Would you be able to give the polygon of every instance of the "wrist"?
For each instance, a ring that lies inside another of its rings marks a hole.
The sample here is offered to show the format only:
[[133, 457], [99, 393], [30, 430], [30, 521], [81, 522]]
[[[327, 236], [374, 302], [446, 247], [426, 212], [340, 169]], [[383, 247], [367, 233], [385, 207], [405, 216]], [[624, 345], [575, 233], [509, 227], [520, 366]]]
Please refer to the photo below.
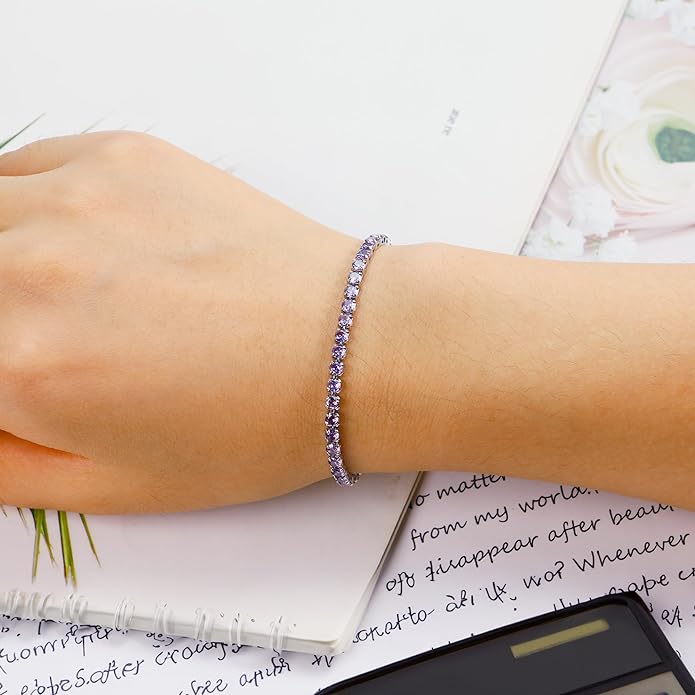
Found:
[[387, 247], [373, 261], [370, 276], [366, 280], [355, 327], [347, 387], [356, 396], [346, 404], [345, 436], [348, 466], [363, 472], [391, 472], [456, 468], [477, 470], [483, 461], [494, 473], [499, 466], [499, 447], [514, 434], [518, 395], [514, 356], [505, 354], [514, 343], [514, 309], [512, 295], [498, 289], [513, 286], [512, 265], [517, 258], [442, 244], [427, 244]]
[[445, 311], [444, 298], [446, 291], [441, 283], [445, 246], [437, 244], [382, 247], [373, 257], [362, 287], [345, 368], [346, 380], [342, 434], [348, 469], [361, 472], [395, 472], [422, 469], [426, 457], [430, 468], [439, 455], [437, 442], [432, 439], [440, 413], [436, 404], [438, 389], [432, 378], [437, 374], [432, 369], [433, 315]]

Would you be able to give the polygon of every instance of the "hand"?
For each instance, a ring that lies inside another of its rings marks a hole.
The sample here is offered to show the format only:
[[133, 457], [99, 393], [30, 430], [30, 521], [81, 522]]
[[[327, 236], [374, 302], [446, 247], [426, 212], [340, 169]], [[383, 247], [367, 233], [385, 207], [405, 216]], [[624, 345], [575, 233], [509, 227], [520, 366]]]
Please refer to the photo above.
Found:
[[[154, 137], [126, 132], [110, 132], [46, 139], [0, 156], [0, 426], [0, 496], [3, 504], [93, 512], [142, 512], [180, 510], [230, 504], [280, 494], [328, 476], [323, 437], [324, 401], [330, 351], [347, 270], [359, 242], [308, 220], [239, 180]], [[360, 343], [356, 340], [354, 389], [375, 387], [373, 372], [359, 366]], [[382, 249], [372, 263], [387, 263]], [[358, 431], [357, 417], [344, 425]]]
[[[94, 512], [159, 512], [218, 506], [278, 495], [329, 476], [322, 435], [329, 357], [347, 270], [359, 242], [311, 221], [229, 175], [156, 138], [130, 133], [97, 133], [41, 141], [0, 158], [0, 502], [20, 506]], [[690, 318], [695, 279], [689, 266], [559, 263], [429, 244], [381, 248], [370, 262], [350, 340], [341, 405], [341, 435], [348, 469], [359, 472], [452, 469], [555, 480], [695, 508], [692, 411], [695, 401], [695, 321]]]

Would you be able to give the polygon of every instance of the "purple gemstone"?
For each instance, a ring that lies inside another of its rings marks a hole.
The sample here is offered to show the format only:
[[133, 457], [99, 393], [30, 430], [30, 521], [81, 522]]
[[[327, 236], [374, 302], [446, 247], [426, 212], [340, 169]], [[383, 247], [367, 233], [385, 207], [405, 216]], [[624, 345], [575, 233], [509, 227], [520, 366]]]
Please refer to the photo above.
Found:
[[363, 272], [366, 267], [366, 261], [358, 256], [353, 262], [352, 266], [352, 270], [358, 272]]
[[353, 285], [348, 285], [345, 291], [345, 297], [348, 299], [352, 299], [356, 298], [359, 292], [359, 288], [357, 286]]
[[348, 342], [349, 336], [349, 331], [340, 329], [336, 333], [335, 338], [335, 342], [340, 346], [344, 345]]
[[329, 370], [330, 370], [330, 374], [334, 377], [338, 377], [342, 376], [344, 369], [344, 363], [339, 361], [331, 363]]
[[335, 345], [332, 350], [332, 355], [334, 360], [342, 360], [345, 358], [347, 351], [346, 347], [343, 345]]
[[326, 444], [326, 451], [328, 456], [331, 460], [335, 460], [340, 458], [341, 454], [341, 448], [339, 442], [331, 441]]
[[340, 438], [338, 428], [336, 427], [326, 427], [326, 438], [327, 442], [338, 442]]
[[342, 313], [339, 318], [339, 323], [340, 327], [348, 329], [352, 324], [353, 320], [351, 314]]
[[341, 380], [338, 378], [333, 378], [328, 381], [328, 390], [331, 395], [336, 395], [340, 392], [342, 384]]
[[328, 413], [325, 419], [325, 425], [328, 427], [338, 427], [339, 423], [339, 412], [336, 410], [332, 410], [328, 412]]
[[362, 253], [362, 249], [360, 249], [355, 257], [355, 261], [354, 262], [358, 261], [363, 263], [365, 267], [369, 258], [369, 252]]
[[348, 283], [352, 285], [359, 285], [362, 279], [362, 273], [353, 271], [349, 274], [348, 279]]
[[326, 399], [326, 408], [333, 410], [338, 410], [340, 406], [340, 396], [331, 394]]
[[346, 486], [350, 485], [350, 480], [345, 474], [342, 469], [340, 469], [335, 471], [335, 477], [337, 482], [342, 486]]

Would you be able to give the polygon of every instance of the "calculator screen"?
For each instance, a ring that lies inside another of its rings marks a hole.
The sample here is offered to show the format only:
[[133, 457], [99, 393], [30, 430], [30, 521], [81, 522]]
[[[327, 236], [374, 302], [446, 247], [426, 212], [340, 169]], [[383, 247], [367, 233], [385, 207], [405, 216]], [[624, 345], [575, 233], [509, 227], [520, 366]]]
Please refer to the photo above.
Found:
[[657, 626], [644, 604], [636, 595], [623, 594], [618, 596], [606, 596], [573, 608], [551, 613], [415, 656], [331, 687], [326, 692], [344, 695], [513, 695], [600, 695], [695, 695], [695, 684]]
[[672, 673], [666, 672], [640, 681], [632, 684], [615, 689], [604, 691], [601, 695], [687, 695]]

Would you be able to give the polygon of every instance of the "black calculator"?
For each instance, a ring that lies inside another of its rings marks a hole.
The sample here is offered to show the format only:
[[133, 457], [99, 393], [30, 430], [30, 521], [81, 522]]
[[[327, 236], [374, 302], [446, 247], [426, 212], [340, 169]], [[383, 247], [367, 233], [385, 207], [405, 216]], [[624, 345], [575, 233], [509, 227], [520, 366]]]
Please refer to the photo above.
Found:
[[527, 620], [426, 652], [350, 679], [320, 691], [321, 695], [662, 695], [695, 695], [695, 682], [637, 594], [621, 592]]

